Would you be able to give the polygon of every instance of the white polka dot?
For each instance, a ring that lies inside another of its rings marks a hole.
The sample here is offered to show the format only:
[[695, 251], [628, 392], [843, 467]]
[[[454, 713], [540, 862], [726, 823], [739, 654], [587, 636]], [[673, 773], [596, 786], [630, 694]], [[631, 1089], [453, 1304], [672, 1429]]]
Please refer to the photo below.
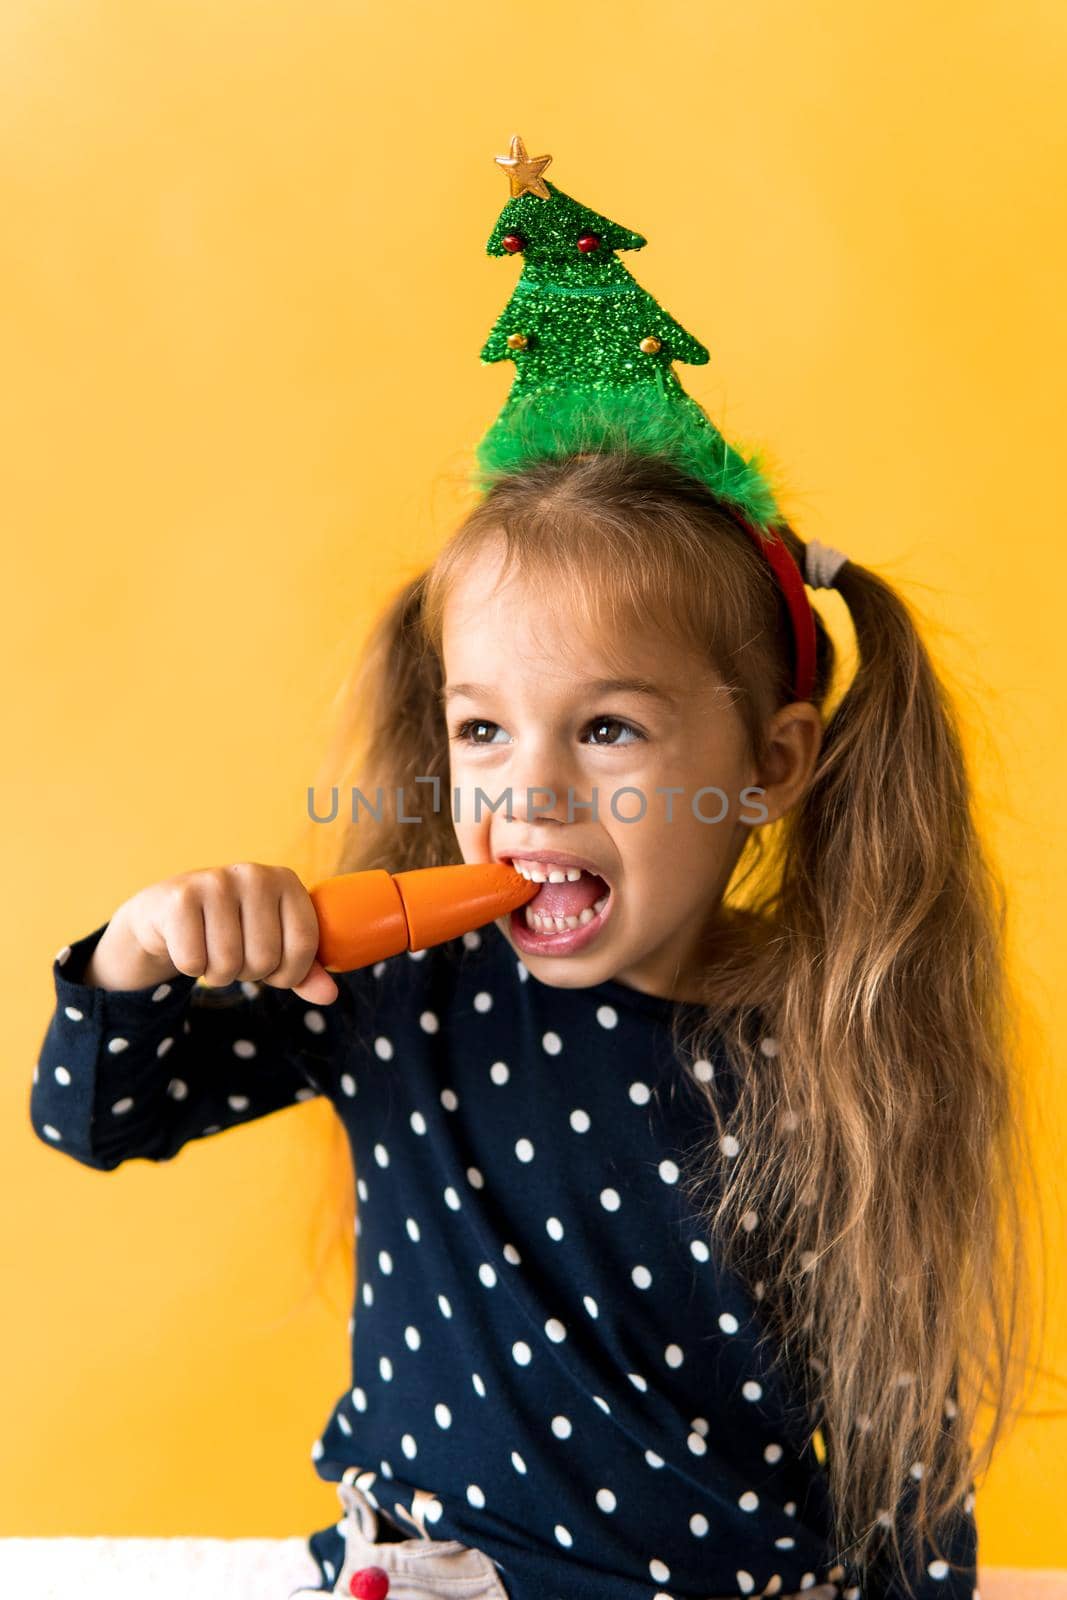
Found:
[[486, 1394], [484, 1382], [478, 1373], [474, 1372], [472, 1375], [472, 1385], [479, 1396], [484, 1398]]
[[508, 1066], [502, 1061], [498, 1061], [493, 1063], [490, 1069], [490, 1073], [491, 1081], [497, 1085], [502, 1085], [508, 1082], [510, 1074]]
[[420, 1111], [416, 1110], [411, 1113], [409, 1120], [412, 1130], [418, 1135], [425, 1135], [427, 1127], [424, 1117]]
[[621, 1203], [619, 1193], [613, 1188], [609, 1187], [602, 1190], [600, 1194], [600, 1202], [604, 1209], [611, 1212], [617, 1211]]
[[161, 983], [153, 992], [151, 998], [153, 1002], [159, 1002], [168, 996], [171, 992], [172, 986], [168, 983]]
[[531, 1347], [524, 1341], [516, 1341], [512, 1346], [512, 1356], [516, 1363], [521, 1366], [529, 1365], [532, 1355]]
[[435, 1420], [442, 1429], [446, 1429], [451, 1426], [452, 1416], [450, 1409], [446, 1404], [439, 1402], [434, 1406], [434, 1412]]
[[388, 1275], [392, 1273], [393, 1267], [393, 1263], [392, 1258], [389, 1252], [383, 1249], [379, 1251], [378, 1256], [379, 1267], [383, 1274]]
[[698, 1058], [692, 1064], [692, 1070], [697, 1080], [705, 1083], [710, 1082], [714, 1075], [714, 1070], [711, 1062], [704, 1058]]
[[698, 1239], [690, 1241], [690, 1251], [696, 1260], [703, 1262], [707, 1262], [710, 1257], [710, 1253], [709, 1248], [705, 1241]]
[[589, 1315], [594, 1318], [598, 1318], [598, 1305], [594, 1298], [586, 1294], [583, 1298], [583, 1303]]
[[709, 1529], [709, 1523], [707, 1517], [699, 1512], [690, 1517], [689, 1522], [690, 1531], [697, 1537], [705, 1537]]
[[42, 1130], [47, 1138], [54, 1141], [58, 1141], [62, 1138], [60, 1133], [52, 1124], [44, 1124]]
[[567, 1528], [561, 1524], [556, 1524], [554, 1529], [555, 1537], [560, 1544], [566, 1547], [570, 1547], [573, 1543], [573, 1537]]
[[481, 934], [476, 930], [471, 930], [463, 934], [463, 944], [468, 949], [476, 949], [480, 947], [481, 943]]
[[300, 1102], [316, 1098], [316, 1090], [309, 1087], [305, 1087], [295, 1091], [294, 1100]]
[[630, 1084], [628, 1092], [630, 1100], [636, 1105], [646, 1105], [651, 1097], [651, 1092], [646, 1082], [636, 1081]]
[[618, 1013], [612, 1006], [605, 1004], [597, 1008], [596, 1016], [598, 1023], [606, 1029], [614, 1029], [618, 1022]]
[[492, 1006], [492, 995], [486, 991], [481, 991], [474, 996], [474, 1007], [476, 1011], [483, 1014], [489, 1011]]
[[777, 1056], [779, 1047], [777, 1039], [768, 1035], [760, 1041], [760, 1049], [764, 1056], [769, 1057]]
[[427, 952], [426, 948], [412, 949], [405, 952], [409, 960], [414, 961], [419, 961], [425, 958]]
[[763, 1454], [766, 1461], [771, 1464], [775, 1464], [782, 1458], [783, 1452], [782, 1446], [777, 1443], [769, 1443], [765, 1448]]
[[484, 1186], [484, 1176], [478, 1168], [472, 1166], [467, 1169], [466, 1175], [471, 1186], [477, 1189], [482, 1189]]
[[413, 1459], [417, 1453], [417, 1446], [414, 1438], [409, 1432], [402, 1435], [401, 1446], [404, 1455], [409, 1459]]
[[518, 978], [523, 982], [527, 982], [529, 975], [529, 970], [522, 961], [517, 961], [516, 965]]
[[742, 1394], [745, 1399], [751, 1401], [758, 1401], [762, 1396], [762, 1386], [757, 1382], [753, 1380], [748, 1380], [742, 1386]]
[[385, 1381], [391, 1381], [393, 1374], [393, 1370], [391, 1360], [386, 1356], [379, 1357], [379, 1369], [381, 1377]]
[[592, 1124], [588, 1113], [583, 1109], [577, 1108], [570, 1113], [570, 1125], [575, 1132], [582, 1133], [587, 1132]]
[[559, 1035], [553, 1031], [548, 1031], [542, 1037], [542, 1045], [547, 1054], [554, 1055], [560, 1053], [562, 1046], [562, 1041]]
[[735, 1136], [731, 1134], [726, 1134], [720, 1141], [720, 1148], [725, 1155], [732, 1158], [738, 1154], [740, 1147], [739, 1142]]
[[691, 1431], [687, 1437], [687, 1447], [694, 1455], [701, 1456], [705, 1455], [707, 1450], [707, 1443], [701, 1434], [695, 1431]]
[[558, 1218], [551, 1216], [546, 1221], [546, 1231], [552, 1239], [558, 1242], [563, 1238], [564, 1234], [563, 1226], [561, 1222]]
[[157, 1058], [161, 1058], [172, 1048], [174, 1041], [173, 1036], [167, 1036], [161, 1040], [156, 1049]]
[[752, 1210], [748, 1210], [742, 1215], [741, 1220], [742, 1226], [746, 1232], [750, 1232], [754, 1230], [758, 1223], [758, 1213]]
[[132, 1097], [123, 1097], [112, 1105], [111, 1109], [113, 1114], [120, 1115], [127, 1113], [134, 1106], [134, 1101]]
[[445, 1201], [451, 1210], [460, 1210], [461, 1202], [459, 1196], [454, 1187], [448, 1186], [443, 1192]]
[[632, 1269], [631, 1278], [635, 1286], [640, 1289], [645, 1289], [649, 1288], [652, 1282], [652, 1275], [649, 1269], [643, 1265], [637, 1265]]
[[598, 1508], [605, 1513], [611, 1513], [615, 1511], [617, 1504], [616, 1496], [610, 1489], [602, 1488], [597, 1491], [595, 1498]]
[[725, 1312], [720, 1314], [718, 1320], [719, 1326], [724, 1333], [731, 1334], [735, 1334], [738, 1330], [739, 1324], [737, 1318], [731, 1313]]
[[796, 1540], [791, 1536], [782, 1536], [774, 1540], [776, 1548], [783, 1549], [791, 1549], [795, 1547]]
[[440, 1098], [442, 1105], [446, 1110], [453, 1111], [457, 1109], [459, 1102], [458, 1097], [454, 1090], [450, 1088], [446, 1088], [441, 1091]]
[[254, 1042], [246, 1039], [236, 1039], [232, 1045], [233, 1053], [238, 1057], [242, 1059], [250, 1059], [256, 1056], [256, 1047]]
[[357, 1086], [354, 1077], [348, 1073], [341, 1074], [340, 1083], [342, 1090], [347, 1097], [354, 1097], [357, 1092]]
[[482, 1262], [479, 1268], [478, 1276], [483, 1285], [492, 1288], [497, 1282], [497, 1274], [489, 1262]]
[[83, 1019], [84, 1013], [79, 1009], [68, 1004], [64, 1009], [66, 1015], [70, 1020], [77, 1021]]
[[326, 1029], [326, 1020], [320, 1011], [310, 1010], [304, 1014], [304, 1024], [311, 1033], [321, 1035]]
[[367, 1398], [364, 1389], [360, 1386], [355, 1386], [351, 1392], [354, 1407], [361, 1412], [365, 1412], [367, 1408]]
[[425, 1010], [420, 1014], [419, 1023], [424, 1032], [428, 1034], [434, 1034], [438, 1032], [440, 1024], [437, 1016], [433, 1011]]
[[610, 1407], [606, 1401], [601, 1397], [597, 1395], [593, 1395], [592, 1397], [594, 1401], [603, 1412], [610, 1415]]
[[647, 1392], [648, 1386], [647, 1382], [641, 1375], [634, 1373], [628, 1373], [627, 1376], [630, 1382], [641, 1392]]
[[343, 1413], [339, 1412], [336, 1419], [339, 1427], [343, 1433], [349, 1436], [352, 1434], [352, 1427], [350, 1423]]
[[572, 1425], [570, 1421], [566, 1416], [561, 1415], [557, 1415], [552, 1418], [551, 1427], [552, 1431], [555, 1436], [560, 1439], [566, 1439], [570, 1437], [572, 1432]]
[[670, 1568], [662, 1560], [654, 1559], [649, 1562], [649, 1572], [653, 1579], [658, 1582], [667, 1582], [670, 1577]]
[[170, 1096], [177, 1100], [182, 1100], [188, 1095], [188, 1087], [184, 1080], [176, 1078], [169, 1081], [167, 1091]]
[[515, 1154], [520, 1161], [527, 1163], [533, 1159], [534, 1153], [534, 1148], [532, 1142], [526, 1138], [520, 1138], [515, 1145]]
[[550, 1340], [557, 1343], [562, 1342], [566, 1337], [566, 1329], [563, 1323], [557, 1318], [550, 1318], [545, 1324], [545, 1331]]
[[357, 1192], [360, 1200], [364, 1202], [368, 1200], [369, 1191], [365, 1180], [361, 1175], [357, 1180]]
[[249, 1097], [238, 1095], [231, 1095], [227, 1097], [227, 1102], [231, 1109], [236, 1112], [242, 1112], [248, 1109], [250, 1102]]
[[753, 1577], [750, 1573], [743, 1569], [739, 1569], [735, 1572], [735, 1576], [739, 1590], [744, 1594], [751, 1593], [755, 1586]]
[[372, 969], [373, 973], [376, 978], [380, 978], [385, 970], [386, 964], [385, 960], [382, 960], [375, 963]]
[[419, 1242], [421, 1237], [420, 1230], [415, 1219], [408, 1217], [406, 1220], [406, 1229], [413, 1242]]
[[751, 1491], [746, 1491], [739, 1498], [738, 1503], [740, 1508], [748, 1512], [753, 1512], [759, 1507], [759, 1499], [755, 1492]]
[[392, 1060], [394, 1053], [394, 1048], [392, 1043], [388, 1037], [384, 1036], [377, 1036], [374, 1041], [374, 1049], [377, 1056], [383, 1060]]
[[527, 1470], [526, 1464], [520, 1454], [516, 1451], [511, 1451], [511, 1461], [516, 1471], [522, 1474], [526, 1474]]
[[696, 1417], [691, 1419], [690, 1426], [693, 1430], [697, 1431], [703, 1437], [707, 1437], [709, 1430], [709, 1423], [707, 1419], [703, 1417]]
[[405, 1329], [405, 1341], [410, 1349], [415, 1350], [419, 1350], [421, 1343], [421, 1337], [417, 1328], [412, 1325], [408, 1325]]
[[666, 1183], [673, 1184], [679, 1179], [679, 1168], [673, 1160], [665, 1159], [660, 1162], [658, 1170], [661, 1180]]
[[311, 1458], [316, 1461], [322, 1458], [324, 1451], [324, 1446], [321, 1438], [317, 1438], [313, 1443], [311, 1450]]
[[649, 1449], [644, 1452], [646, 1462], [652, 1468], [658, 1470], [664, 1466], [664, 1459], [655, 1452]]
[[70, 1072], [66, 1066], [59, 1065], [55, 1069], [54, 1074], [56, 1081], [63, 1085], [69, 1085], [72, 1081]]
[[56, 953], [54, 958], [57, 964], [61, 966], [65, 964], [71, 953], [71, 947], [66, 945]]
[[129, 1042], [125, 1037], [116, 1036], [109, 1041], [107, 1047], [109, 1053], [116, 1054], [120, 1053], [128, 1048]]
[[479, 1508], [483, 1508], [485, 1504], [485, 1497], [481, 1488], [473, 1483], [467, 1486], [466, 1494], [469, 1502], [472, 1506]]
[[438, 1294], [438, 1303], [442, 1313], [447, 1318], [451, 1318], [453, 1313], [449, 1300], [444, 1294]]
[[[439, 1520], [443, 1513], [443, 1504], [438, 1500], [432, 1499], [424, 1503], [423, 1512], [426, 1522], [435, 1523]], [[391, 1470], [387, 1476], [393, 1476]]]
[[664, 1354], [665, 1359], [668, 1365], [673, 1368], [677, 1368], [683, 1363], [684, 1355], [680, 1346], [672, 1344], [666, 1347]]
[[928, 1564], [927, 1571], [932, 1578], [940, 1580], [944, 1578], [948, 1575], [949, 1569], [948, 1563], [942, 1559], [934, 1559]]
[[512, 1244], [508, 1243], [503, 1246], [503, 1254], [505, 1258], [510, 1264], [515, 1265], [521, 1264], [521, 1257], [517, 1249]]
[[923, 1476], [924, 1468], [924, 1464], [919, 1460], [912, 1464], [909, 1470], [911, 1476], [918, 1481]]
[[389, 1156], [387, 1148], [379, 1142], [374, 1145], [374, 1156], [378, 1165], [383, 1168], [388, 1167], [389, 1163]]

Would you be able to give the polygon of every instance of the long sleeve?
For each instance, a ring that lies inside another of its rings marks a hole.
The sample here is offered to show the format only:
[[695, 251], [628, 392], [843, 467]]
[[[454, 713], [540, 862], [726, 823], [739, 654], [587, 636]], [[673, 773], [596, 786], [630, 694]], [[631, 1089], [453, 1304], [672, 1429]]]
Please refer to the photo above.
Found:
[[[977, 1563], [978, 1547], [977, 1527], [973, 1513], [974, 1487], [973, 1482], [965, 1500], [938, 1529], [938, 1550], [929, 1542], [925, 1545], [917, 1568], [909, 1561], [907, 1570], [910, 1583], [904, 1584], [894, 1561], [879, 1552], [872, 1561], [862, 1600], [971, 1600], [978, 1589]], [[910, 1507], [914, 1494], [909, 1489], [904, 1502]]]
[[106, 924], [60, 951], [52, 965], [56, 1005], [45, 1034], [33, 1080], [29, 1106], [31, 1124], [38, 1137], [86, 1166], [107, 1171], [134, 1157], [160, 1162], [173, 1158], [187, 1142], [263, 1116], [323, 1092], [320, 1081], [329, 1069], [329, 1051], [336, 1036], [329, 1006], [318, 1010], [290, 992], [267, 985], [238, 982], [211, 990], [186, 974], [144, 989], [117, 991], [84, 985], [80, 980]]

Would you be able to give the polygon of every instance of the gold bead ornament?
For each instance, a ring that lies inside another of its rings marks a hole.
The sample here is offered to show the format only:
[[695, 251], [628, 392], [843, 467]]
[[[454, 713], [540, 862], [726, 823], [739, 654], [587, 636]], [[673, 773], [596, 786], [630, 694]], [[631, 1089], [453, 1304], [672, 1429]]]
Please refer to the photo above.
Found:
[[643, 353], [650, 354], [658, 353], [662, 347], [660, 340], [654, 336], [649, 336], [641, 340], [639, 348]]
[[526, 334], [520, 332], [507, 335], [507, 344], [510, 349], [522, 349], [526, 348], [528, 342]]

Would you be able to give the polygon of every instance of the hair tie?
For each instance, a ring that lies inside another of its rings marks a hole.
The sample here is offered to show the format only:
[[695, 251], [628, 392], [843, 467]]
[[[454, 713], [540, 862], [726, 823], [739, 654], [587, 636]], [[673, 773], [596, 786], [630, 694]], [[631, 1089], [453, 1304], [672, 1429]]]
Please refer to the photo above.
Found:
[[834, 588], [836, 576], [841, 566], [850, 559], [844, 552], [823, 544], [815, 539], [806, 542], [804, 555], [805, 581], [808, 586], [814, 588]]

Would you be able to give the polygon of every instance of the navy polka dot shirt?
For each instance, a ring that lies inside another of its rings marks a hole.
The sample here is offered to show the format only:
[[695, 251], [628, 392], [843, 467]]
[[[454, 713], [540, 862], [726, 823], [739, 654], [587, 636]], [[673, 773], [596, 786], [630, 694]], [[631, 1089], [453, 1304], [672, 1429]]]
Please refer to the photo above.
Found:
[[[806, 1414], [764, 1344], [757, 1349], [758, 1296], [716, 1263], [679, 1182], [688, 1151], [715, 1131], [693, 1073], [729, 1101], [731, 1069], [721, 1053], [683, 1069], [669, 1046], [674, 1003], [611, 980], [573, 991], [540, 983], [492, 923], [455, 941], [336, 976], [339, 999], [319, 1008], [284, 990], [243, 981], [213, 990], [184, 975], [143, 990], [106, 991], [78, 981], [105, 927], [61, 950], [53, 967], [56, 1001], [32, 1084], [29, 1115], [36, 1135], [85, 1165], [108, 1172], [129, 1159], [171, 1160], [184, 1145], [323, 1094], [346, 1128], [357, 1173], [356, 1302], [352, 1318], [352, 1385], [338, 1398], [310, 1452], [323, 1480], [355, 1479], [381, 1513], [380, 1537], [457, 1539], [490, 1555], [512, 1600], [679, 1600], [797, 1592], [830, 1581], [844, 1600], [862, 1600], [853, 1570], [830, 1550], [826, 1478]], [[973, 1600], [977, 1538], [970, 1497], [911, 1586], [915, 1600]], [[332, 1589], [343, 1560], [342, 1522], [308, 1536], [324, 1590]], [[908, 1600], [889, 1574], [864, 1588], [865, 1600]]]

